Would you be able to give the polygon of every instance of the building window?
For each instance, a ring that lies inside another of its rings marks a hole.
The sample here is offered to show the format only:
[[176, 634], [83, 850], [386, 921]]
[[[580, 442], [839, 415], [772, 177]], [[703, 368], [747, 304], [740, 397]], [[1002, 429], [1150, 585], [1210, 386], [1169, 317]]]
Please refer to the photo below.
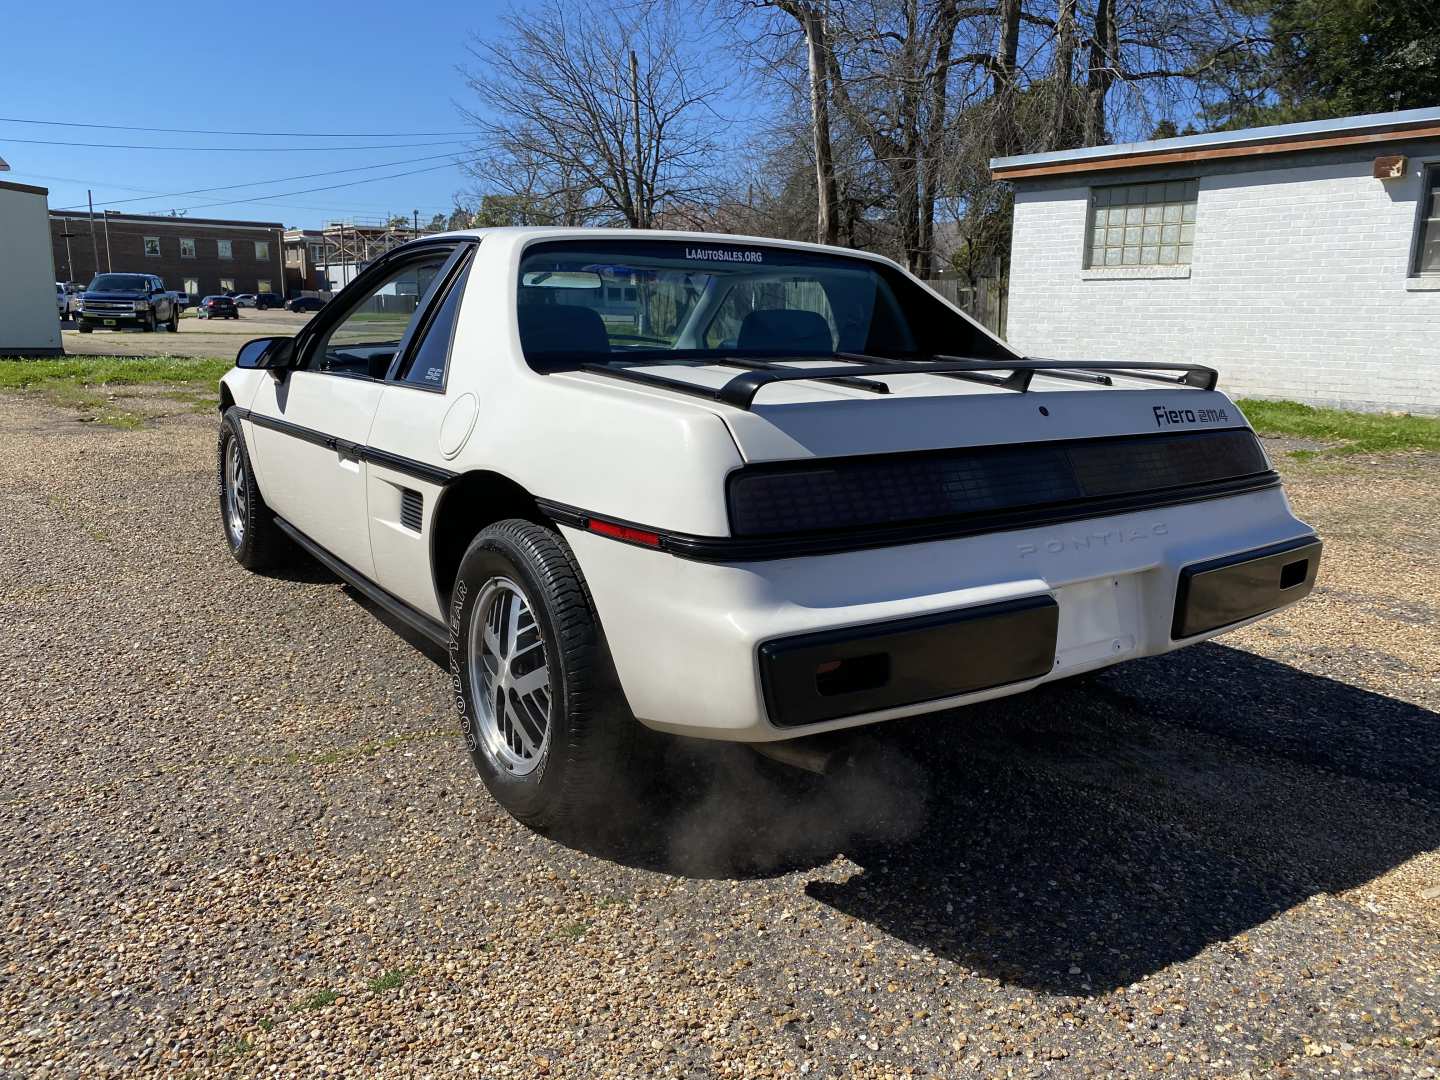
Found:
[[218, 256], [221, 259], [233, 259], [232, 244], [231, 240], [217, 240]]
[[1415, 275], [1440, 275], [1440, 163], [1426, 167], [1415, 244], [1413, 267]]
[[257, 293], [272, 293], [271, 281], [270, 279], [258, 279], [257, 284]]
[[198, 299], [200, 292], [200, 285], [198, 279], [192, 278], [186, 278], [184, 281], [184, 287], [186, 292], [191, 299]]
[[312, 265], [324, 263], [323, 245], [316, 243], [311, 243], [309, 247], [310, 260]]
[[1187, 265], [1191, 264], [1198, 189], [1198, 180], [1097, 187], [1091, 189], [1089, 240], [1085, 264], [1087, 268], [1162, 265]]
[[160, 248], [160, 238], [155, 236], [146, 236], [143, 238], [144, 248], [144, 252], [147, 257], [159, 257], [161, 253]]
[[269, 257], [269, 244], [265, 241], [255, 241], [255, 258], [260, 261], [267, 261]]
[[223, 293], [233, 293], [235, 289], [235, 283], [233, 278], [220, 278], [220, 288]]
[[180, 254], [182, 258], [196, 258], [196, 241], [192, 238], [182, 238], [179, 240], [180, 250]]

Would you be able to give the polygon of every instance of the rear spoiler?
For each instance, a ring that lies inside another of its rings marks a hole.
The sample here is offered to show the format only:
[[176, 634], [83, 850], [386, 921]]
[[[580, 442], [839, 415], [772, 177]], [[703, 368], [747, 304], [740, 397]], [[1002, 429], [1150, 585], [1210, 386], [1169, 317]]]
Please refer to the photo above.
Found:
[[843, 362], [843, 366], [799, 368], [763, 360], [727, 357], [697, 361], [706, 366], [730, 366], [745, 369], [720, 387], [709, 387], [641, 370], [641, 366], [593, 362], [579, 364], [579, 370], [713, 400], [749, 411], [760, 389], [776, 383], [809, 380], [832, 382], [875, 393], [888, 394], [890, 388], [877, 377], [927, 374], [970, 381], [1024, 393], [1035, 376], [1111, 386], [1114, 376], [1202, 390], [1215, 390], [1219, 372], [1203, 365], [1165, 362], [1075, 362], [1026, 357], [1011, 361], [940, 355], [928, 360], [896, 360], [856, 353], [839, 353], [833, 358]]

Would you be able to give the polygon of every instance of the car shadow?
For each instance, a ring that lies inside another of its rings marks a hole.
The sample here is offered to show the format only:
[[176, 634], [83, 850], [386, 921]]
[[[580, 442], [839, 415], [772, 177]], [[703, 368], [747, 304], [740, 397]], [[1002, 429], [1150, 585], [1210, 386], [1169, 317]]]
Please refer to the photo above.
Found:
[[858, 869], [842, 881], [816, 877], [803, 886], [809, 897], [907, 942], [992, 977], [1053, 994], [1096, 995], [1130, 983], [1250, 929], [1309, 897], [1355, 887], [1440, 844], [1440, 714], [1227, 646], [1207, 644], [1015, 697], [870, 729], [850, 737], [845, 765], [823, 779], [763, 760], [745, 746], [667, 739], [662, 759], [639, 771], [649, 779], [590, 817], [589, 834], [558, 838], [591, 854], [640, 868], [692, 877], [753, 878], [805, 872], [843, 856]]
[[809, 896], [912, 944], [999, 979], [1054, 994], [1099, 994], [1130, 983], [1250, 929], [1309, 897], [1351, 889], [1440, 844], [1440, 714], [1225, 646], [1208, 644], [1113, 670], [1089, 686], [1047, 689], [897, 731], [931, 779], [925, 825], [899, 844], [850, 855], [863, 868], [843, 882], [811, 881]]
[[[644, 734], [630, 780], [584, 817], [584, 831], [554, 838], [580, 851], [637, 869], [697, 878], [764, 878], [827, 869], [803, 886], [809, 897], [911, 944], [995, 978], [1044, 992], [1081, 995], [1104, 993], [1192, 957], [1313, 896], [1351, 889], [1440, 844], [1440, 713], [1225, 645], [1207, 643], [1016, 696], [844, 735], [838, 769], [823, 778], [769, 761], [743, 745]], [[443, 667], [448, 658], [352, 591], [353, 598]], [[842, 854], [855, 871], [837, 882], [831, 863]]]

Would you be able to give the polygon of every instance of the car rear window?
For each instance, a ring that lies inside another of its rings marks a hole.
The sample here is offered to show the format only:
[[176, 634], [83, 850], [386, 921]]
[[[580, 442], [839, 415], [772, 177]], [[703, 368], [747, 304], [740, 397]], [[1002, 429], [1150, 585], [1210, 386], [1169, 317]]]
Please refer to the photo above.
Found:
[[527, 362], [542, 370], [593, 360], [698, 359], [729, 357], [822, 357], [844, 352], [913, 357], [943, 350], [995, 356], [1001, 348], [927, 290], [885, 264], [818, 251], [709, 239], [668, 241], [558, 241], [533, 244], [520, 260], [517, 320]]

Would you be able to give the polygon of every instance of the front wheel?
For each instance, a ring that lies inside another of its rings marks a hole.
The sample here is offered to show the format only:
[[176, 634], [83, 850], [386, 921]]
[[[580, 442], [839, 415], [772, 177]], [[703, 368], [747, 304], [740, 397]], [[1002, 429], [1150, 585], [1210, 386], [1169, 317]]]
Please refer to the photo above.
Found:
[[153, 332], [157, 329], [158, 323], [155, 315], [152, 311], [145, 316], [142, 327], [144, 332]]
[[460, 565], [450, 606], [450, 663], [463, 734], [474, 765], [492, 796], [515, 818], [541, 832], [570, 832], [604, 804], [606, 794], [621, 779], [636, 727], [615, 684], [589, 594], [572, 553], [556, 531], [513, 518], [488, 527], [473, 540]]
[[287, 540], [276, 525], [273, 514], [259, 492], [239, 419], [232, 407], [223, 417], [217, 446], [219, 498], [223, 532], [232, 555], [245, 568], [254, 571], [265, 569], [283, 561]]

